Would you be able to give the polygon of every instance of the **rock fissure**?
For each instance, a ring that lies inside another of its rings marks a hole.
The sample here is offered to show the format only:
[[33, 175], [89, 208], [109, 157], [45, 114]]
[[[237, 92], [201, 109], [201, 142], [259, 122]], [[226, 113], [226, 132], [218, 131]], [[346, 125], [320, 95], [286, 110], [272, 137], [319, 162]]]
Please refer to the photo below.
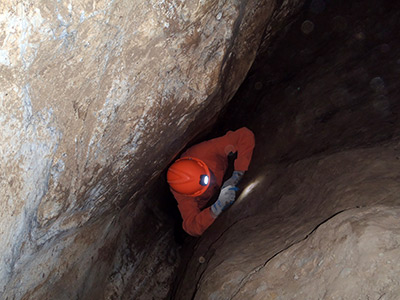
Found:
[[231, 300], [235, 298], [240, 292], [241, 288], [249, 281], [250, 281], [252, 276], [257, 273], [261, 271], [262, 269], [266, 267], [267, 264], [277, 256], [286, 251], [292, 247], [307, 240], [319, 227], [341, 213], [354, 209], [355, 208], [350, 208], [339, 211], [331, 216], [320, 223], [306, 235], [303, 239], [297, 240], [281, 250], [280, 250], [267, 259], [264, 263], [260, 265], [255, 268], [244, 277], [243, 278], [238, 285], [237, 290], [231, 295], [229, 299]]
[[[212, 241], [204, 252], [205, 255], [200, 257], [207, 257], [207, 260], [203, 263], [199, 263], [196, 270], [196, 274], [195, 277], [198, 278], [195, 287], [196, 287], [194, 291], [191, 299], [194, 299], [196, 295], [197, 290], [199, 287], [201, 281], [202, 281], [204, 273], [207, 271], [207, 266], [210, 261], [215, 253], [215, 251], [214, 250], [210, 256], [209, 252], [210, 254], [210, 249], [222, 238], [225, 232], [226, 232], [232, 227], [238, 223], [244, 219], [242, 219], [234, 222], [225, 229], [217, 238], [212, 240]], [[193, 252], [193, 256], [194, 255], [199, 252], [201, 252], [196, 250]], [[200, 268], [202, 270], [200, 274], [201, 275], [197, 275]], [[196, 244], [200, 246], [201, 243]]]

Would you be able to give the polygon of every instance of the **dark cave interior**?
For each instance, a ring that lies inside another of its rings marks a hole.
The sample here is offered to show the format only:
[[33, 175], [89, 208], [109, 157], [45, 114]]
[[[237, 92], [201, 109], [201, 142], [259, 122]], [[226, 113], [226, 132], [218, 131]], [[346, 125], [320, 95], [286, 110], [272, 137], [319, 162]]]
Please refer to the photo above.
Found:
[[[244, 180], [243, 187], [253, 181], [257, 174], [267, 171], [269, 164], [291, 165], [310, 157], [331, 155], [345, 150], [367, 148], [399, 137], [399, 103], [400, 87], [398, 79], [400, 74], [399, 38], [400, 26], [400, 4], [392, 1], [308, 1], [300, 15], [286, 25], [270, 45], [261, 45], [257, 58], [243, 83], [232, 100], [221, 112], [215, 125], [193, 140], [189, 145], [222, 135], [229, 130], [233, 130], [245, 126], [254, 131], [256, 138], [256, 146], [251, 167]], [[176, 222], [177, 243], [184, 242], [182, 264], [177, 274], [175, 288], [184, 286], [182, 278], [193, 271], [188, 262], [194, 252], [205, 239], [212, 239], [212, 233], [199, 240], [190, 237], [179, 229], [179, 210], [173, 209]], [[207, 230], [212, 231], [218, 226], [226, 227], [228, 222], [235, 223], [235, 217], [233, 212], [224, 222], [217, 223]], [[270, 198], [271, 203], [262, 205], [263, 209], [268, 210], [275, 205]], [[174, 199], [169, 197], [168, 204], [173, 206]]]

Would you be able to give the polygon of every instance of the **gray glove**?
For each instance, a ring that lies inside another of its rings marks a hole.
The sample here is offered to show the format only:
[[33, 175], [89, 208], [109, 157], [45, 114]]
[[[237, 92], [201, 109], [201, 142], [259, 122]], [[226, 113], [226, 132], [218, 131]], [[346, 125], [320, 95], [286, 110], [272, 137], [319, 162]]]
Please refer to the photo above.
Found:
[[234, 171], [231, 177], [224, 182], [221, 188], [223, 189], [225, 187], [230, 185], [235, 186], [239, 183], [244, 174], [244, 172], [242, 171]]
[[211, 210], [215, 217], [220, 216], [218, 215], [232, 204], [234, 203], [236, 196], [237, 187], [230, 185], [221, 189], [221, 191], [217, 200], [211, 207]]

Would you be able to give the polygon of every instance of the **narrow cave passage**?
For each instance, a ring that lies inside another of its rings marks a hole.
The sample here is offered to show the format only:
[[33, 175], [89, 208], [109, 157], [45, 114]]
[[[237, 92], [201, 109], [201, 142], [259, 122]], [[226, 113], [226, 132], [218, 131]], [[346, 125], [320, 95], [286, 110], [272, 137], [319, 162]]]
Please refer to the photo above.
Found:
[[[365, 214], [372, 219], [362, 221], [367, 224], [390, 218], [384, 208], [365, 212], [361, 210], [379, 205], [398, 206], [399, 149], [398, 144], [399, 133], [400, 59], [399, 52], [400, 6], [389, 1], [325, 1], [310, 1], [298, 18], [284, 29], [277, 39], [265, 49], [261, 48], [250, 72], [233, 99], [220, 115], [218, 122], [205, 139], [221, 136], [227, 131], [246, 126], [255, 132], [256, 146], [251, 167], [241, 185], [242, 194], [234, 205], [198, 240], [184, 250], [182, 263], [171, 299], [351, 299], [386, 296], [388, 300], [397, 298], [400, 268], [357, 266], [357, 260], [369, 264], [368, 255], [386, 256], [379, 244], [390, 235], [391, 225], [375, 230], [365, 225], [367, 234], [382, 234], [385, 238], [372, 238], [362, 247], [370, 247], [370, 251], [362, 252], [346, 258], [347, 254], [364, 242], [365, 236], [357, 236], [349, 229], [342, 234], [352, 242], [344, 243], [338, 242], [334, 234], [336, 224], [323, 225], [332, 219], [348, 217], [342, 223], [357, 224], [350, 218], [362, 219]], [[315, 233], [317, 246], [301, 247], [311, 233]], [[326, 267], [323, 262], [329, 260], [327, 253], [339, 256]], [[269, 260], [282, 267], [266, 271]], [[396, 288], [380, 282], [382, 278], [394, 281]], [[393, 243], [399, 242], [399, 229], [396, 225]], [[399, 251], [391, 252], [390, 259], [399, 259]], [[347, 276], [334, 275], [344, 270]], [[301, 277], [300, 283], [288, 283]], [[371, 279], [378, 282], [370, 286]], [[330, 235], [327, 242], [323, 235]], [[338, 285], [347, 287], [341, 291]]]
[[[400, 1], [290, 0], [114, 1], [5, 1], [0, 4], [1, 47], [0, 52], [0, 198], [0, 299], [30, 300], [43, 299], [71, 300], [226, 299], [330, 299], [400, 299], [400, 187], [399, 183], [400, 157]], [[239, 186], [240, 190], [235, 203], [221, 214], [199, 239], [183, 232], [181, 217], [166, 180], [166, 169], [185, 148], [244, 126], [254, 131], [256, 143], [251, 164]]]
[[262, 43], [255, 61], [246, 78], [232, 100], [214, 119], [215, 125], [206, 127], [187, 146], [222, 135], [231, 130], [246, 126], [256, 134], [256, 144], [251, 165], [240, 185], [241, 193], [235, 203], [199, 238], [190, 237], [182, 229], [180, 215], [163, 173], [133, 212], [126, 208], [121, 219], [128, 220], [125, 233], [114, 261], [114, 271], [109, 278], [105, 299], [360, 299], [397, 299], [400, 274], [399, 259], [400, 230], [397, 222], [399, 215], [399, 137], [400, 55], [400, 23], [399, 4], [389, 1], [365, 1], [308, 1], [301, 13], [283, 27], [271, 43]]

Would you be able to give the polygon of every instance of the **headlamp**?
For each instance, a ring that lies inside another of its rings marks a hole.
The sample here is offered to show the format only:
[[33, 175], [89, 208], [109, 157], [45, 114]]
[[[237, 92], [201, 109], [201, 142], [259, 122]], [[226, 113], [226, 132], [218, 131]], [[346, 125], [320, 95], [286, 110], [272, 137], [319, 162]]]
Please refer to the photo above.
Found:
[[200, 185], [205, 186], [207, 186], [209, 183], [209, 176], [205, 175], [201, 175], [200, 178]]

